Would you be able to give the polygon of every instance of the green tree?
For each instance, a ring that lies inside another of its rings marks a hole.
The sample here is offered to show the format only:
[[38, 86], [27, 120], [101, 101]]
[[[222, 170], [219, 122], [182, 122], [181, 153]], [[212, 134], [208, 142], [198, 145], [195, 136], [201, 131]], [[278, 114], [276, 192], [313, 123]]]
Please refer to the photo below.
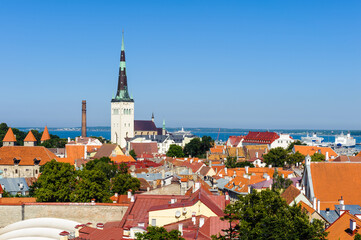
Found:
[[90, 160], [92, 161], [87, 162], [84, 168], [84, 170], [99, 170], [105, 174], [108, 180], [109, 180], [114, 177], [119, 173], [119, 166], [112, 161], [111, 160], [109, 157], [103, 157], [99, 159]]
[[227, 159], [225, 163], [225, 166], [228, 168], [244, 168], [246, 166], [250, 167], [254, 167], [254, 165], [250, 162], [246, 161], [240, 162], [237, 161], [237, 157], [227, 157]]
[[137, 157], [137, 156], [134, 150], [135, 149], [133, 149], [129, 151], [129, 155], [133, 157], [135, 160]]
[[181, 233], [177, 230], [172, 230], [169, 232], [163, 227], [152, 226], [148, 226], [147, 228], [147, 232], [143, 233], [136, 233], [136, 239], [139, 240], [183, 240], [185, 239], [181, 237]]
[[283, 178], [285, 177], [280, 176], [277, 170], [276, 170], [273, 175], [272, 191], [273, 190], [277, 191], [279, 190], [286, 189], [291, 185], [293, 184], [292, 180], [288, 179]]
[[254, 191], [246, 196], [242, 196], [234, 203], [226, 206], [224, 219], [230, 223], [230, 227], [224, 230], [225, 236], [211, 237], [214, 239], [243, 239], [247, 240], [270, 239], [282, 239], [280, 240], [299, 239], [307, 240], [310, 239], [326, 239], [327, 234], [323, 228], [323, 223], [319, 220], [314, 220], [311, 224], [306, 213], [302, 211], [300, 206], [296, 205], [292, 206], [288, 206], [284, 199], [281, 198], [278, 192], [267, 190], [259, 192]]
[[203, 136], [201, 139], [201, 148], [200, 150], [203, 155], [208, 151], [214, 146], [214, 139], [213, 141], [212, 137], [208, 136]]
[[201, 142], [199, 138], [195, 138], [190, 141], [190, 142], [186, 144], [183, 150], [185, 155], [187, 156], [191, 155], [189, 156], [195, 157], [201, 154], [201, 150], [200, 152], [201, 146]]
[[75, 189], [72, 194], [72, 198], [71, 198], [73, 202], [91, 202], [92, 199], [95, 199], [96, 202], [110, 202], [110, 182], [105, 173], [99, 170], [81, 170], [83, 171], [78, 171], [79, 179], [76, 185]]
[[167, 157], [180, 157], [178, 158], [184, 157], [184, 155], [182, 147], [175, 144], [171, 144], [173, 145], [170, 145], [168, 152], [166, 154]]
[[359, 233], [355, 233], [357, 234], [355, 235], [354, 240], [361, 240], [361, 235]]
[[38, 142], [39, 147], [40, 146], [43, 146], [47, 148], [64, 148], [67, 143], [67, 139], [61, 138], [55, 135], [50, 135], [51, 137], [52, 138], [41, 143], [40, 139]]
[[133, 193], [139, 189], [140, 185], [140, 181], [136, 178], [133, 177], [129, 174], [120, 174], [111, 179], [111, 188], [113, 193], [117, 193], [123, 195], [125, 194], [131, 189]]
[[316, 162], [320, 162], [325, 161], [325, 155], [321, 154], [323, 153], [317, 153], [317, 152], [311, 156], [311, 161]]
[[297, 151], [296, 153], [292, 153], [288, 155], [288, 158], [287, 163], [291, 165], [295, 165], [296, 163], [300, 163], [305, 160], [305, 156], [300, 153]]
[[52, 160], [39, 168], [41, 173], [38, 179], [34, 184], [33, 189], [33, 193], [34, 197], [36, 197], [38, 202], [71, 202], [70, 196], [75, 186], [76, 178], [74, 167], [67, 163], [63, 163]]
[[286, 161], [287, 163], [288, 159], [288, 152], [284, 149], [282, 147], [279, 147], [271, 149], [267, 154], [265, 154], [263, 155], [264, 161], [266, 164], [271, 165], [275, 167], [283, 167]]
[[287, 147], [287, 151], [291, 152], [293, 149], [295, 145], [307, 145], [303, 143], [299, 140], [297, 140], [289, 144], [288, 149]]

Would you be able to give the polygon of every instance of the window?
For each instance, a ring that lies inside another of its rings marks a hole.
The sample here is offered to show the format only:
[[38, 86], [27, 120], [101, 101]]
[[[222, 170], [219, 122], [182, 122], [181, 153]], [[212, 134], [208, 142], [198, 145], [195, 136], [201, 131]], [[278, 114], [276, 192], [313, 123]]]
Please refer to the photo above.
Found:
[[17, 168], [15, 171], [15, 174], [19, 173], [18, 172]]
[[26, 169], [26, 171], [29, 171], [29, 169]]
[[38, 174], [38, 170], [35, 170], [35, 174]]
[[156, 219], [152, 219], [151, 225], [154, 226], [156, 226]]

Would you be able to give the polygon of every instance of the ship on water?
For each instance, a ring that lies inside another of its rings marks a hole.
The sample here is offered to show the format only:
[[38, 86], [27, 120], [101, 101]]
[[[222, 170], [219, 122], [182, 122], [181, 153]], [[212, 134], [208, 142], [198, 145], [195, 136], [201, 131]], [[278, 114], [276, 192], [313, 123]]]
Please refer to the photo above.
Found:
[[342, 134], [344, 133], [342, 131], [341, 134], [335, 136], [335, 146], [340, 147], [355, 147], [356, 143], [356, 139], [354, 139], [351, 135], [349, 131], [347, 135]]
[[324, 138], [320, 137], [318, 137], [316, 133], [313, 133], [312, 136], [309, 136], [308, 132], [306, 137], [301, 137], [301, 141], [309, 146], [316, 146], [323, 145], [323, 142]]

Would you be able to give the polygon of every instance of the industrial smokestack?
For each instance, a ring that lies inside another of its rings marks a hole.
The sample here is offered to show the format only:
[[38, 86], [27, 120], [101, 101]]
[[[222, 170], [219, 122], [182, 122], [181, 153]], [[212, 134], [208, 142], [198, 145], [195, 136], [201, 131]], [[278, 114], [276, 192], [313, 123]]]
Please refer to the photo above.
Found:
[[82, 126], [81, 135], [82, 137], [86, 137], [87, 136], [86, 123], [86, 100], [83, 100], [82, 103]]

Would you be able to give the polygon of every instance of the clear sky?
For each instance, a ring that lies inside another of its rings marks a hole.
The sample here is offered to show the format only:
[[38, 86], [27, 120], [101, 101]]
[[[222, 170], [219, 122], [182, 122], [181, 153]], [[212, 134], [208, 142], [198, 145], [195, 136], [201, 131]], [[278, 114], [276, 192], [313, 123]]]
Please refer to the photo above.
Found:
[[15, 127], [28, 126], [80, 126], [81, 116], [81, 100], [87, 99], [88, 126], [110, 126], [110, 100], [116, 92], [122, 28], [125, 32], [125, 46], [129, 89], [135, 100], [135, 119], [149, 119], [154, 111], [157, 125], [165, 119], [168, 127], [280, 128], [361, 129], [361, 27], [361, 1], [321, 1], [259, 0], [213, 1], [209, 0], [153, 1], [64, 1], [33, 1], [1, 0], [0, 8], [0, 121]]

